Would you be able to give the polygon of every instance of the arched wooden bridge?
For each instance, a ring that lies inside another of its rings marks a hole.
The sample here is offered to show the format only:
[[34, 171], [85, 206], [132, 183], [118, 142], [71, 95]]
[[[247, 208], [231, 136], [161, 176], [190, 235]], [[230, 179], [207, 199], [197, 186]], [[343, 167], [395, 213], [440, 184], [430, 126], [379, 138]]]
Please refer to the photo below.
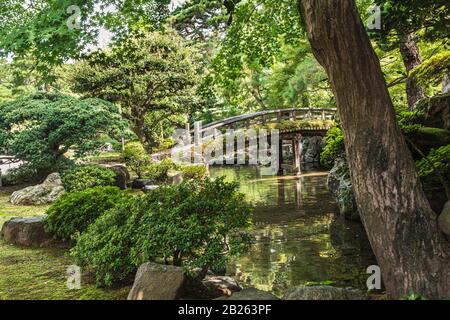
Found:
[[[245, 130], [255, 128], [278, 129], [280, 136], [279, 151], [280, 159], [280, 174], [285, 169], [299, 173], [301, 165], [301, 140], [303, 136], [324, 136], [327, 132], [334, 124], [337, 109], [333, 108], [324, 109], [322, 108], [293, 108], [291, 109], [283, 109], [262, 111], [249, 114], [240, 115], [217, 121], [204, 125], [198, 122], [194, 124], [194, 129], [189, 125], [186, 126], [185, 132], [190, 132], [193, 141], [201, 141], [201, 137], [207, 136], [216, 130], [225, 133], [227, 129], [239, 130], [241, 129]], [[293, 164], [283, 164], [283, 146], [287, 143], [292, 143], [293, 157]], [[179, 152], [192, 149], [196, 144], [191, 144], [175, 149]], [[157, 159], [164, 154], [167, 156], [167, 151], [153, 154], [153, 158]], [[268, 133], [270, 136], [270, 129]]]
[[[282, 109], [261, 111], [253, 113], [235, 116], [212, 122], [201, 127], [197, 132], [201, 133], [215, 129], [219, 130], [223, 130], [228, 128], [233, 129], [238, 129], [251, 128], [255, 126], [259, 126], [269, 124], [278, 124], [284, 121], [302, 121], [306, 125], [296, 127], [281, 129], [281, 133], [296, 132], [302, 131], [307, 135], [321, 135], [328, 130], [333, 119], [335, 118], [337, 110], [336, 108], [330, 108], [326, 109], [320, 108], [293, 108], [289, 109]], [[321, 123], [313, 123], [319, 120], [324, 121]], [[194, 133], [194, 128], [190, 132]]]

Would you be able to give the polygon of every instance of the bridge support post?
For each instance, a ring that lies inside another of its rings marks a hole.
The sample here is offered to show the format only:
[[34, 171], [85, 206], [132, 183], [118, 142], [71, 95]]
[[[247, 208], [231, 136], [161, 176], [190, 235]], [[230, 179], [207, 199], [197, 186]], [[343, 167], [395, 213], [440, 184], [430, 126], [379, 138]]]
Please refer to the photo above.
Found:
[[295, 167], [297, 171], [297, 175], [299, 175], [302, 173], [301, 170], [301, 134], [296, 134], [294, 138], [293, 139], [293, 143], [294, 163], [294, 167]]
[[283, 176], [284, 173], [283, 168], [283, 140], [280, 136], [279, 143], [279, 147], [278, 154], [279, 152], [278, 158], [279, 164], [278, 168], [278, 172], [277, 175], [279, 176]]

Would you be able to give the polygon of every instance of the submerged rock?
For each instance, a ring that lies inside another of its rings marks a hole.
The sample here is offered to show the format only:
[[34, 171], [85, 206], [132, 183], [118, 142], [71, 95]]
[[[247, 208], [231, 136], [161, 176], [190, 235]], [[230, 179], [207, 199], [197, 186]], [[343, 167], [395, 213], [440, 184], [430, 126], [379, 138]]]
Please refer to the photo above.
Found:
[[186, 279], [183, 268], [169, 265], [163, 265], [149, 262], [141, 265], [136, 274], [133, 286], [128, 296], [128, 300], [176, 300], [182, 295]]
[[209, 297], [213, 299], [222, 296], [231, 296], [233, 293], [241, 291], [242, 289], [234, 279], [228, 276], [206, 276], [202, 281], [202, 283], [206, 289], [209, 293]]
[[279, 300], [279, 298], [272, 294], [268, 292], [256, 289], [257, 288], [246, 288], [241, 291], [233, 293], [230, 297], [221, 297], [214, 300]]
[[1, 238], [8, 243], [21, 246], [34, 247], [67, 247], [67, 243], [55, 239], [54, 236], [48, 233], [44, 229], [44, 222], [45, 216], [39, 216], [41, 217], [23, 218], [13, 218], [3, 224], [0, 234], [0, 238]]
[[48, 204], [53, 202], [61, 195], [65, 192], [65, 190], [59, 174], [60, 173], [51, 173], [45, 180], [42, 184], [32, 186], [16, 191], [12, 194], [10, 198], [10, 202], [15, 205], [35, 205]]
[[365, 292], [358, 290], [350, 288], [341, 288], [329, 286], [302, 286], [294, 288], [287, 291], [283, 297], [283, 300], [368, 300], [368, 296]]
[[329, 172], [327, 182], [328, 188], [334, 197], [337, 203], [339, 209], [339, 213], [347, 219], [352, 220], [358, 220], [360, 219], [355, 200], [348, 166], [344, 158], [336, 158], [334, 166]]

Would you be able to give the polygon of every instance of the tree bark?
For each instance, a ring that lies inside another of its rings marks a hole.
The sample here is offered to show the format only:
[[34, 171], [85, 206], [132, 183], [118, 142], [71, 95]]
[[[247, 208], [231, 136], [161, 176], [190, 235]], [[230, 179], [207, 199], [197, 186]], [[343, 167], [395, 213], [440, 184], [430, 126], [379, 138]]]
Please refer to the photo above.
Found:
[[399, 298], [413, 292], [430, 298], [450, 297], [450, 275], [449, 246], [438, 228], [436, 214], [431, 210], [416, 172], [415, 165], [402, 134], [396, 122], [394, 110], [381, 69], [379, 60], [374, 51], [357, 12], [354, 0], [299, 0], [299, 6], [315, 56], [326, 71], [338, 104], [339, 112], [345, 137], [347, 157], [352, 174], [352, 181], [358, 208], [383, 276], [388, 296], [392, 298]]
[[[414, 33], [409, 33], [401, 37], [400, 42], [400, 50], [403, 61], [408, 74], [416, 67], [420, 65], [422, 61], [421, 60], [419, 49], [414, 39]], [[408, 77], [406, 83], [406, 91], [409, 110], [413, 111], [416, 103], [427, 96], [423, 87], [419, 86], [416, 77]]]

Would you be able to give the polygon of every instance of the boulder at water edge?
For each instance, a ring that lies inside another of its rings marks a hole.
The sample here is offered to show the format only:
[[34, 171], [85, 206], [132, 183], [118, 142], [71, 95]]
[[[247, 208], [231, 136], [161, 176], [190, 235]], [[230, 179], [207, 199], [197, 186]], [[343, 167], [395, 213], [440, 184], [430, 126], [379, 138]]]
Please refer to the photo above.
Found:
[[447, 201], [439, 217], [438, 223], [441, 230], [441, 231], [449, 237], [450, 237], [450, 201]]
[[302, 163], [316, 163], [320, 162], [320, 155], [322, 151], [324, 144], [324, 138], [319, 136], [314, 136], [312, 137], [306, 137], [302, 139]]
[[330, 171], [328, 175], [327, 185], [329, 190], [334, 197], [337, 203], [339, 209], [339, 213], [347, 219], [352, 220], [358, 220], [360, 219], [355, 200], [349, 171], [348, 166], [344, 158], [338, 158], [335, 160], [334, 167]]
[[289, 290], [284, 294], [283, 300], [368, 300], [367, 294], [359, 290], [348, 288], [341, 288], [329, 286], [300, 286]]
[[136, 274], [133, 286], [128, 296], [128, 300], [175, 300], [179, 298], [183, 292], [183, 288], [185, 284], [186, 280], [183, 270], [183, 268], [168, 265], [164, 265], [148, 262], [140, 266]]
[[21, 246], [34, 247], [67, 247], [66, 243], [57, 240], [50, 234], [44, 231], [44, 220], [45, 216], [38, 216], [40, 217], [22, 218], [13, 218], [3, 224], [0, 234], [0, 238], [8, 243]]
[[10, 198], [10, 202], [15, 205], [35, 205], [48, 204], [54, 202], [59, 196], [65, 192], [65, 190], [59, 174], [60, 173], [52, 173], [47, 177], [43, 183], [38, 185], [32, 186], [16, 191], [12, 194]]

